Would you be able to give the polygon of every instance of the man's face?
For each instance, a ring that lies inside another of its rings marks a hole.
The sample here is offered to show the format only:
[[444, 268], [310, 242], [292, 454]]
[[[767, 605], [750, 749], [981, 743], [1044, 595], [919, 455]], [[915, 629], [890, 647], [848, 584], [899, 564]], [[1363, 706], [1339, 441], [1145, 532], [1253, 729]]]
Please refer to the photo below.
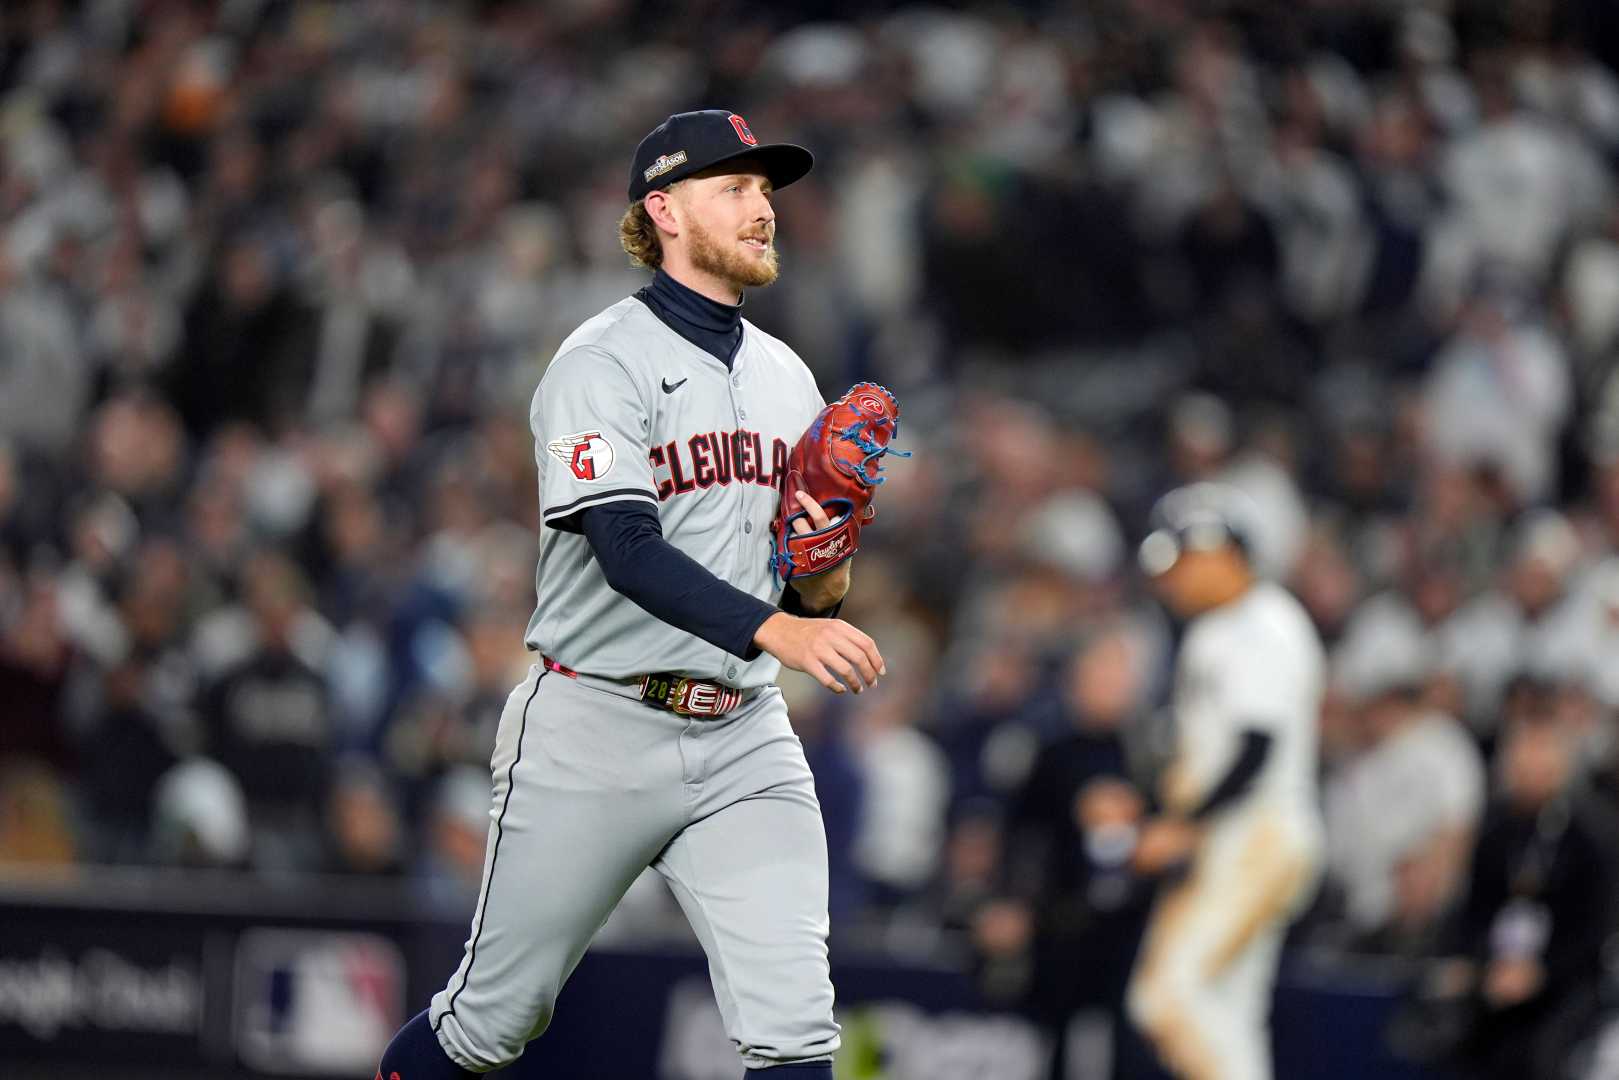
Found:
[[1119, 728], [1136, 704], [1139, 690], [1136, 655], [1129, 642], [1121, 635], [1113, 635], [1093, 643], [1072, 662], [1069, 691], [1076, 714], [1075, 718], [1086, 726], [1096, 728]]
[[774, 247], [775, 217], [770, 200], [773, 187], [757, 164], [743, 162], [726, 164], [697, 174], [680, 184], [675, 192], [684, 238], [694, 268], [731, 283], [739, 289], [766, 286], [774, 282], [780, 272]]
[[1574, 760], [1571, 738], [1555, 722], [1532, 721], [1520, 724], [1509, 734], [1502, 752], [1502, 773], [1507, 795], [1520, 809], [1537, 810], [1564, 789], [1573, 774]]
[[1223, 597], [1235, 564], [1241, 559], [1230, 546], [1210, 550], [1183, 550], [1167, 570], [1151, 579], [1151, 586], [1178, 618], [1189, 619], [1219, 604]]

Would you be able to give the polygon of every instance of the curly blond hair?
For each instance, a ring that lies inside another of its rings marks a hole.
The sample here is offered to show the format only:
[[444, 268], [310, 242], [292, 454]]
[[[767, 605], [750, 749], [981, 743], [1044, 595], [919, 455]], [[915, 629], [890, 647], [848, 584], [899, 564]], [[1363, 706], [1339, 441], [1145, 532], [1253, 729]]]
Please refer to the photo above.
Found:
[[629, 205], [621, 219], [619, 229], [621, 245], [635, 267], [654, 270], [662, 266], [663, 254], [657, 228], [641, 200]]

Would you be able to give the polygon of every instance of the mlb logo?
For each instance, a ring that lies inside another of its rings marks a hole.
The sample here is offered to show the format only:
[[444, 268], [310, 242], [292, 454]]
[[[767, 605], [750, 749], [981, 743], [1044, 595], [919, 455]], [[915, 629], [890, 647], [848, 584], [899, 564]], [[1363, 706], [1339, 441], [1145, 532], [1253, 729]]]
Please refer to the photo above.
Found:
[[323, 1073], [369, 1075], [403, 1018], [404, 964], [400, 949], [388, 939], [366, 933], [255, 929], [241, 935], [236, 953], [234, 1033], [237, 1051], [244, 1064], [267, 1073]]

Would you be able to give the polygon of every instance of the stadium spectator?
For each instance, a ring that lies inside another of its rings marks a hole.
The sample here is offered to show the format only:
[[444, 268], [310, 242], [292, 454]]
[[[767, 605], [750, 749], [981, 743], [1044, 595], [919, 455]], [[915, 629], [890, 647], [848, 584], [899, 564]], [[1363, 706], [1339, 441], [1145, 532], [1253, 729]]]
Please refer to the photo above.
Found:
[[6, 602], [6, 613], [0, 617], [0, 700], [6, 701], [7, 719], [0, 726], [0, 760], [35, 758], [60, 768], [71, 761], [70, 741], [61, 718], [72, 653], [61, 613], [60, 588], [53, 579], [0, 580]]
[[883, 909], [895, 906], [922, 891], [933, 879], [943, 853], [950, 793], [948, 768], [943, 752], [917, 724], [928, 683], [928, 671], [919, 639], [907, 645], [892, 639], [885, 659], [895, 658], [891, 676], [850, 705], [849, 738], [863, 782], [859, 825], [853, 841], [853, 861], [868, 885], [870, 902]]
[[1487, 737], [1506, 682], [1523, 669], [1556, 678], [1580, 675], [1588, 653], [1586, 644], [1593, 631], [1588, 596], [1570, 593], [1582, 554], [1577, 534], [1564, 517], [1555, 511], [1539, 510], [1528, 515], [1512, 530], [1501, 580], [1462, 607], [1446, 623], [1438, 635], [1442, 665], [1458, 679], [1465, 692], [1465, 702], [1474, 727]]
[[868, 780], [850, 731], [807, 680], [783, 676], [783, 691], [788, 700], [794, 728], [803, 745], [807, 761], [815, 777], [817, 798], [821, 806], [828, 847], [829, 911], [836, 922], [854, 923], [867, 909], [870, 888], [856, 858], [856, 847], [862, 826]]
[[382, 877], [398, 876], [405, 871], [404, 825], [396, 801], [382, 772], [371, 762], [360, 759], [339, 762], [326, 803], [326, 833], [329, 843], [324, 869], [332, 872]]
[[30, 875], [59, 873], [70, 869], [80, 856], [78, 841], [71, 824], [66, 792], [54, 772], [43, 764], [22, 759], [12, 761], [0, 775], [0, 865], [10, 873]]
[[81, 753], [84, 761], [81, 776], [88, 795], [86, 810], [91, 833], [86, 847], [97, 861], [141, 863], [150, 858], [150, 826], [155, 788], [161, 776], [175, 763], [177, 757], [162, 721], [147, 702], [144, 692], [154, 676], [142, 654], [133, 654], [101, 673], [94, 719], [82, 736]]
[[1006, 826], [1005, 898], [983, 908], [976, 926], [980, 948], [1002, 961], [1007, 954], [1025, 954], [1029, 969], [1022, 996], [1024, 1006], [1053, 1036], [1052, 1077], [1067, 1075], [1063, 1049], [1069, 1022], [1080, 1010], [1097, 1010], [1122, 1025], [1122, 1001], [1152, 891], [1128, 866], [1138, 824], [1148, 807], [1132, 768], [1127, 740], [1141, 740], [1147, 657], [1142, 642], [1124, 626], [1098, 631], [1075, 652], [1065, 671], [1062, 708], [1071, 729], [1044, 747], [1012, 802]]
[[1356, 709], [1357, 750], [1326, 780], [1323, 798], [1327, 840], [1327, 891], [1341, 898], [1343, 924], [1357, 948], [1419, 952], [1428, 946], [1441, 921], [1459, 895], [1484, 802], [1484, 761], [1464, 728], [1454, 718], [1434, 710], [1421, 696], [1428, 672], [1420, 637], [1413, 636], [1384, 638], [1376, 669], [1355, 671], [1352, 665], [1340, 665], [1339, 679], [1353, 671], [1349, 692]]
[[1474, 1023], [1456, 1054], [1469, 1075], [1486, 1080], [1559, 1076], [1574, 1035], [1595, 1010], [1603, 944], [1615, 928], [1614, 907], [1619, 864], [1610, 809], [1593, 800], [1580, 775], [1577, 739], [1551, 710], [1534, 710], [1510, 726], [1501, 749], [1501, 794], [1484, 819], [1469, 878], [1466, 902], [1458, 912], [1444, 954], [1456, 958], [1437, 970], [1436, 991], [1469, 1001]]
[[299, 643], [299, 633], [310, 629], [304, 581], [294, 566], [282, 556], [267, 553], [254, 556], [244, 569], [241, 654], [203, 694], [203, 712], [208, 750], [241, 781], [253, 829], [255, 865], [280, 869], [315, 869], [324, 847], [319, 814], [335, 763], [336, 729], [330, 706], [328, 687], [308, 643]]
[[191, 757], [173, 766], [158, 781], [154, 793], [151, 858], [159, 866], [194, 868], [241, 869], [248, 867], [252, 844], [247, 801], [235, 776], [221, 764], [206, 758]]
[[459, 765], [445, 772], [436, 785], [426, 816], [425, 844], [411, 869], [420, 891], [430, 903], [447, 911], [459, 912], [477, 895], [483, 870], [490, 804], [489, 787], [482, 770], [470, 765]]

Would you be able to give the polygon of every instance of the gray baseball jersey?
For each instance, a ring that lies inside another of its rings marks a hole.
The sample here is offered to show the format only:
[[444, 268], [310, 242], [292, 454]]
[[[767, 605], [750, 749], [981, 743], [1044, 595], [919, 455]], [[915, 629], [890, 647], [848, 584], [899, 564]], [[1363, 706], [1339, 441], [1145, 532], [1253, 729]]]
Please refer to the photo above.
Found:
[[582, 509], [620, 500], [640, 500], [659, 508], [664, 536], [672, 545], [736, 588], [775, 605], [781, 590], [769, 569], [769, 526], [776, 514], [789, 451], [824, 404], [811, 373], [790, 347], [744, 320], [744, 333], [730, 369], [673, 331], [639, 300], [629, 297], [586, 322], [563, 342], [534, 395], [531, 410], [544, 523], [536, 581], [538, 605], [527, 629], [527, 644], [571, 669], [608, 678], [625, 678], [650, 672], [672, 672], [748, 689], [771, 684], [780, 666], [768, 653], [748, 662], [650, 615], [609, 585], [583, 536], [564, 527]]

